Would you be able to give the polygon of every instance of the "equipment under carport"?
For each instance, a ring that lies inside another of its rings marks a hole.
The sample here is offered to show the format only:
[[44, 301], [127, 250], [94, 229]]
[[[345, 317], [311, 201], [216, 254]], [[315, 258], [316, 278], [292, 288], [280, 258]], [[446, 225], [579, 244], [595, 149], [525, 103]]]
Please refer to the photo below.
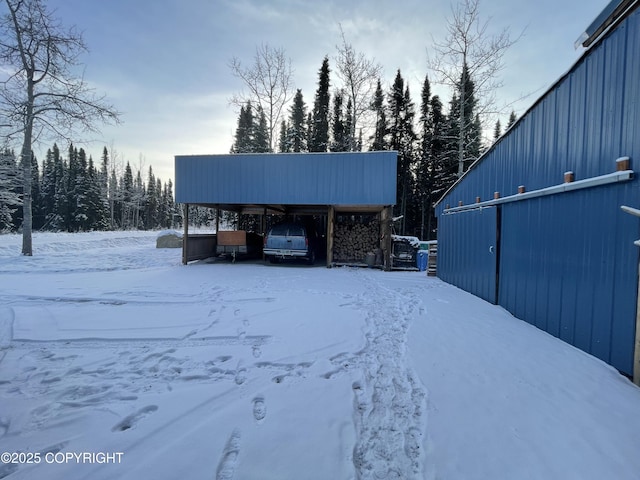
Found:
[[216, 255], [230, 258], [234, 261], [239, 257], [256, 257], [260, 256], [263, 239], [261, 235], [255, 233], [242, 230], [236, 231], [218, 231], [217, 236]]
[[394, 235], [392, 238], [392, 269], [401, 270], [418, 270], [417, 261], [418, 243], [418, 239], [413, 237], [406, 237]]

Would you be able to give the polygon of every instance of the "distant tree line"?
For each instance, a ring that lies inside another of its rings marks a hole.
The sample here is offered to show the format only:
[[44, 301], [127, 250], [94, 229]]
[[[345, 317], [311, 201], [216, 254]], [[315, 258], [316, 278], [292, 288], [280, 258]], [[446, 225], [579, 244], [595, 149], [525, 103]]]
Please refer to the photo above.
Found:
[[[367, 137], [363, 138], [364, 127], [353, 130], [353, 100], [344, 86], [330, 93], [330, 77], [329, 58], [325, 57], [319, 72], [318, 86], [312, 106], [309, 108], [300, 89], [296, 91], [286, 117], [281, 120], [276, 151], [283, 153], [294, 152], [329, 152], [394, 150], [398, 152], [397, 177], [397, 196], [394, 214], [403, 218], [395, 226], [400, 233], [426, 239], [435, 237], [436, 220], [432, 205], [458, 178], [461, 134], [465, 169], [480, 156], [487, 146], [483, 139], [481, 122], [478, 114], [475, 84], [465, 68], [446, 106], [438, 95], [432, 95], [429, 78], [425, 75], [417, 108], [408, 86], [399, 69], [391, 86], [385, 91], [379, 78], [375, 82], [375, 91], [367, 101], [370, 126]], [[247, 100], [241, 107], [231, 153], [261, 153], [270, 151], [267, 119], [263, 110]], [[494, 140], [502, 134], [499, 120], [493, 130]], [[515, 113], [511, 113], [507, 129], [516, 121]], [[465, 105], [460, 105], [463, 91]]]
[[[432, 93], [429, 75], [424, 76], [418, 102], [414, 101], [409, 86], [398, 69], [392, 84], [384, 86], [381, 66], [355, 49], [347, 40], [340, 24], [341, 39], [332, 66], [337, 80], [332, 79], [328, 55], [324, 58], [319, 72], [317, 88], [312, 102], [305, 102], [302, 90], [293, 88], [292, 70], [283, 50], [264, 45], [257, 47], [253, 65], [244, 65], [235, 57], [230, 64], [232, 73], [243, 82], [249, 93], [234, 96], [231, 101], [241, 110], [231, 152], [328, 152], [397, 150], [397, 195], [393, 215], [401, 219], [394, 224], [398, 233], [432, 240], [436, 234], [436, 220], [433, 207], [435, 202], [503, 132], [502, 125], [497, 120], [492, 133], [489, 123], [509, 109], [496, 106], [495, 92], [501, 85], [500, 74], [504, 52], [517, 40], [512, 40], [508, 28], [492, 33], [487, 28], [488, 21], [480, 19], [480, 0], [458, 0], [446, 21], [446, 36], [428, 49], [432, 54], [427, 63], [437, 83], [450, 89], [451, 97], [445, 100]], [[517, 122], [513, 110], [504, 131]], [[279, 127], [279, 134], [274, 138], [275, 125]]]
[[[152, 167], [147, 170], [144, 180], [139, 170], [134, 173], [128, 161], [122, 172], [110, 163], [108, 151], [105, 146], [98, 166], [84, 150], [70, 145], [65, 158], [55, 143], [46, 153], [46, 158], [40, 163], [32, 154], [32, 180], [31, 184], [33, 223], [33, 230], [78, 232], [83, 231], [129, 229], [156, 229], [173, 227], [177, 212], [173, 197], [173, 186], [171, 180], [164, 183], [154, 175]], [[19, 230], [22, 224], [23, 173], [24, 169], [13, 150], [6, 149], [0, 152], [0, 232], [11, 232]]]

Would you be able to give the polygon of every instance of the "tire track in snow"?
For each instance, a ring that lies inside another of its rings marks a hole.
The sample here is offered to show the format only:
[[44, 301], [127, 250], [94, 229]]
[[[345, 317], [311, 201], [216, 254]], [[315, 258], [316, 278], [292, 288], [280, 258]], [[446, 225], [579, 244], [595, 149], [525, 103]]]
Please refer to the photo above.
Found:
[[406, 337], [411, 319], [419, 307], [419, 301], [414, 296], [384, 288], [367, 276], [366, 293], [360, 298], [359, 307], [367, 313], [366, 347], [360, 352], [360, 363], [364, 370], [364, 379], [353, 383], [354, 401], [354, 419], [357, 440], [353, 452], [353, 461], [358, 480], [381, 479], [401, 479], [405, 480], [422, 478], [424, 458], [423, 445], [426, 423], [426, 394], [417, 377], [407, 365], [406, 352]]

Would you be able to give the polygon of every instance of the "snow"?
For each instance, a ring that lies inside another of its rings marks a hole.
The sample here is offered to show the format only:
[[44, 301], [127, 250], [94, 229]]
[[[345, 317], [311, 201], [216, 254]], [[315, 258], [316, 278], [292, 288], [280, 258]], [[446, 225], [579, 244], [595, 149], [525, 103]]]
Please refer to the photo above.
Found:
[[396, 234], [392, 235], [392, 240], [400, 242], [401, 241], [408, 243], [415, 248], [419, 248], [421, 242], [418, 237], [412, 236], [405, 236], [395, 235]]
[[[506, 312], [422, 272], [384, 272], [372, 269], [310, 267], [302, 264], [266, 265], [257, 262], [181, 264], [178, 249], [155, 249], [156, 232], [108, 232], [80, 234], [35, 234], [33, 257], [21, 257], [19, 236], [0, 236], [0, 452], [23, 452], [42, 459], [39, 464], [0, 464], [0, 479], [99, 479], [372, 479], [376, 478], [429, 479], [637, 479], [640, 468], [640, 390], [606, 364], [513, 317]], [[97, 454], [118, 454], [120, 462], [96, 463]]]

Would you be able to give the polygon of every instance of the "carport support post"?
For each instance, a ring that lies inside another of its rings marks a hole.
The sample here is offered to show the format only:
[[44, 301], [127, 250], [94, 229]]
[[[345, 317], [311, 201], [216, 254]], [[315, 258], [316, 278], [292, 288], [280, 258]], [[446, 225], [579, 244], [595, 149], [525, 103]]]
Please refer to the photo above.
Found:
[[381, 213], [381, 245], [383, 252], [384, 271], [390, 271], [392, 268], [391, 258], [392, 240], [391, 236], [392, 226], [392, 207], [385, 207]]
[[333, 262], [333, 251], [334, 231], [334, 227], [335, 209], [331, 204], [328, 208], [328, 214], [327, 237], [327, 250], [326, 254], [327, 262], [327, 267], [331, 267]]
[[183, 249], [182, 254], [182, 262], [185, 266], [188, 262], [187, 254], [188, 250], [188, 235], [189, 213], [189, 204], [183, 204], [183, 218], [184, 224], [183, 226], [184, 230], [182, 246]]

